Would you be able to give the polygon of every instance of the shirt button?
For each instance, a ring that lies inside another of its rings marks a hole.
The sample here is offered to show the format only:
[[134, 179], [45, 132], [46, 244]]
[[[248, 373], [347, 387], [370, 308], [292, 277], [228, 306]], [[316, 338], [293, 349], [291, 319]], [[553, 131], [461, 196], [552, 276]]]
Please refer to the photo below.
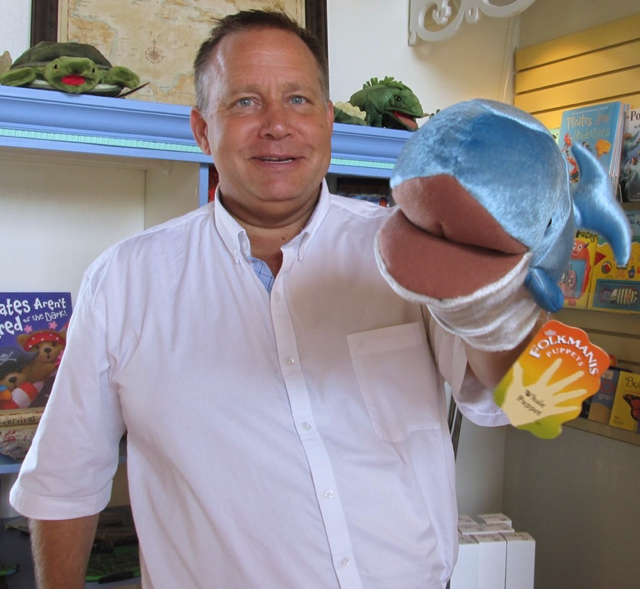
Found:
[[295, 364], [295, 359], [292, 357], [288, 357], [285, 359], [285, 363], [289, 366], [291, 366]]
[[349, 558], [345, 557], [342, 557], [339, 562], [339, 566], [342, 568], [346, 568], [350, 563], [350, 562]]
[[312, 425], [307, 422], [303, 422], [302, 425], [303, 428], [308, 431], [312, 429]]
[[280, 295], [280, 294], [276, 292], [275, 294], [274, 292], [274, 300], [276, 301], [280, 301], [281, 296]]
[[330, 489], [328, 489], [323, 492], [323, 496], [328, 499], [332, 498], [334, 495], [334, 491]]

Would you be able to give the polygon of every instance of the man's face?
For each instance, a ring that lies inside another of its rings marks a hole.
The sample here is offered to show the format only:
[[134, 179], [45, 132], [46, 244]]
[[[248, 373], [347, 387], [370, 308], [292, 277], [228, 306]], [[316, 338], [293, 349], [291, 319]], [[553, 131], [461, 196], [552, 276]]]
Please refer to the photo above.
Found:
[[212, 154], [220, 179], [220, 188], [226, 206], [231, 212], [245, 221], [266, 223], [280, 219], [315, 202], [321, 182], [329, 166], [333, 113], [332, 106], [324, 101], [316, 62], [306, 45], [292, 33], [275, 29], [258, 29], [230, 35], [221, 41], [211, 58], [209, 105], [206, 113], [192, 113], [192, 130], [203, 152]]

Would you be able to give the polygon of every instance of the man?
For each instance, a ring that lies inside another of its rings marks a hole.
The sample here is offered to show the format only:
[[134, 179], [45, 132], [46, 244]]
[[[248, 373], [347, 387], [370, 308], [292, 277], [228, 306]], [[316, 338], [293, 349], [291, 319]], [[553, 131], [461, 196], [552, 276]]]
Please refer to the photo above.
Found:
[[444, 379], [448, 380], [464, 414], [483, 425], [505, 424], [505, 419], [473, 372], [490, 386], [497, 382], [519, 352], [488, 354], [473, 349], [436, 326], [423, 308], [399, 298], [379, 275], [373, 253], [373, 237], [389, 213], [385, 209], [329, 195], [323, 180], [329, 165], [333, 111], [329, 98], [326, 64], [318, 47], [295, 23], [278, 13], [251, 11], [227, 17], [218, 24], [196, 58], [197, 106], [190, 117], [194, 136], [204, 152], [212, 154], [220, 176], [216, 202], [109, 248], [88, 270], [79, 295], [55, 389], [36, 438], [10, 497], [16, 509], [31, 518], [38, 581], [42, 589], [83, 587], [83, 576], [99, 511], [108, 503], [121, 435], [127, 430], [129, 490], [141, 551], [144, 589], [185, 587], [254, 588], [428, 589], [444, 587], [451, 573], [457, 548], [453, 458], [444, 417]]

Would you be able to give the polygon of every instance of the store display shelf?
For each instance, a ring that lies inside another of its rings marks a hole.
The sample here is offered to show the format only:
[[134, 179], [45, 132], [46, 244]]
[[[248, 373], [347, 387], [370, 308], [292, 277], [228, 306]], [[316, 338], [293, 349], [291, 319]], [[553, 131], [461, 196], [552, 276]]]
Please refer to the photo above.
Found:
[[[0, 86], [0, 146], [61, 152], [197, 162], [203, 165], [211, 164], [211, 157], [200, 150], [192, 136], [190, 126], [190, 107], [118, 98], [70, 94], [62, 92], [16, 87]], [[329, 173], [389, 178], [395, 161], [406, 140], [411, 136], [411, 132], [335, 123], [332, 138], [332, 154]]]
[[628, 431], [623, 429], [596, 422], [583, 418], [578, 418], [566, 423], [567, 426], [587, 432], [635, 445], [640, 446], [640, 433]]

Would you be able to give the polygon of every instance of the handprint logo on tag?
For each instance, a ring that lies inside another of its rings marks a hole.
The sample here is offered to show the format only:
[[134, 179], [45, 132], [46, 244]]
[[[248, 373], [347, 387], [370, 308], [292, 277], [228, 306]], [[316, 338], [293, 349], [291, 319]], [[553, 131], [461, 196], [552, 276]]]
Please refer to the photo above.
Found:
[[564, 325], [556, 321], [550, 321], [541, 329], [501, 382], [495, 392], [495, 401], [505, 411], [513, 426], [530, 431], [541, 438], [554, 438], [561, 433], [561, 424], [578, 416], [584, 399], [596, 393], [600, 384], [600, 374], [609, 366], [609, 357], [604, 351], [590, 343], [587, 334], [581, 330]]

